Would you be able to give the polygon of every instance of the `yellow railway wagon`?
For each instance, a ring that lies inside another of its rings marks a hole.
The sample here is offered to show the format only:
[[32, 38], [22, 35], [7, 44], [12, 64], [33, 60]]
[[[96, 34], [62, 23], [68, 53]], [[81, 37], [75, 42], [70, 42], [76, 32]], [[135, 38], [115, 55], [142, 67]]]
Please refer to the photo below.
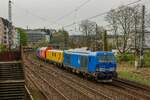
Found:
[[59, 63], [63, 63], [63, 59], [64, 59], [63, 55], [63, 51], [61, 50], [47, 50], [46, 53], [46, 59], [49, 61], [51, 61]]

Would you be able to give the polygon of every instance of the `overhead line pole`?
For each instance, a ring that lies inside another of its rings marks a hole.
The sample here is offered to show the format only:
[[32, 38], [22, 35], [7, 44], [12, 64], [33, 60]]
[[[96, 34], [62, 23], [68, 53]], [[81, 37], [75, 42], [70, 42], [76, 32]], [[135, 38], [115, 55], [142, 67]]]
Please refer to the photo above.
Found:
[[8, 9], [9, 7], [8, 12], [8, 19], [11, 24], [12, 22], [12, 13], [11, 8], [12, 10], [11, 2], [12, 4], [11, 0], [9, 0]]
[[8, 34], [8, 44], [9, 48], [8, 46], [9, 50], [11, 50], [12, 40], [12, 9], [11, 2], [12, 4], [11, 0], [9, 0], [8, 5], [8, 19], [10, 24], [8, 24], [8, 31], [9, 29]]
[[143, 4], [142, 9], [142, 31], [141, 35], [140, 48], [140, 67], [143, 67], [144, 61], [144, 47], [145, 41], [144, 43], [145, 37], [144, 39], [145, 35], [145, 6]]

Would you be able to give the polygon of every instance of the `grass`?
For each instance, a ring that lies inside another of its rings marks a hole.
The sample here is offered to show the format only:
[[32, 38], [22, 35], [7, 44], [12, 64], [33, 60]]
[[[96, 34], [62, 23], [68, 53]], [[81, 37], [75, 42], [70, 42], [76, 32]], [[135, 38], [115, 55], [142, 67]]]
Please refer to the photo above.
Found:
[[33, 60], [35, 61], [39, 60], [38, 59], [36, 55], [33, 55]]
[[133, 81], [146, 85], [149, 85], [150, 87], [150, 79], [147, 79], [145, 78], [141, 75], [137, 74], [133, 72], [121, 71], [119, 73], [118, 71], [118, 76], [122, 78], [123, 78]]
[[150, 67], [143, 68], [139, 68], [138, 70], [135, 69], [134, 64], [132, 64], [128, 62], [120, 62], [122, 63], [118, 63], [118, 65], [117, 69], [118, 75], [119, 77], [127, 79], [133, 81], [146, 85], [149, 85], [150, 87]]

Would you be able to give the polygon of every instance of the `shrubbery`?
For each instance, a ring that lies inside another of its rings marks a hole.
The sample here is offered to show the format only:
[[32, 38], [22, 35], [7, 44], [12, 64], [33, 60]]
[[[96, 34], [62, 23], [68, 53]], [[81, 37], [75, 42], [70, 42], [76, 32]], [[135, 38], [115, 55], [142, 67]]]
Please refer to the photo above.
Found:
[[0, 52], [7, 51], [7, 49], [4, 45], [0, 44]]
[[[117, 58], [117, 62], [119, 63], [124, 62], [129, 62], [130, 64], [134, 64], [135, 58], [138, 62], [139, 60], [139, 56], [135, 57], [135, 55], [130, 53], [125, 53], [123, 54], [118, 54], [116, 58]], [[149, 52], [144, 53], [144, 66], [150, 66], [150, 51], [147, 51]]]
[[17, 30], [20, 35], [20, 43], [22, 46], [26, 46], [27, 44], [27, 34], [25, 30], [21, 28], [17, 28]]
[[148, 52], [144, 54], [144, 65], [146, 66], [150, 66], [150, 51], [148, 51]]
[[118, 54], [117, 57], [117, 61], [120, 62], [124, 62], [122, 61], [129, 62], [127, 61], [132, 62], [136, 59], [135, 58], [134, 55], [129, 53], [126, 53], [122, 54]]

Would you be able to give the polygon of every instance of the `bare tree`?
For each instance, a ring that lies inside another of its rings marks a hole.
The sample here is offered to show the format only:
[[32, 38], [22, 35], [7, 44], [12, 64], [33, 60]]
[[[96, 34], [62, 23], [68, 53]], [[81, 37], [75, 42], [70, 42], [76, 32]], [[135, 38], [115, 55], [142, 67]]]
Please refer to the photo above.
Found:
[[80, 25], [82, 32], [84, 36], [85, 46], [90, 47], [92, 40], [92, 35], [96, 34], [95, 30], [96, 24], [97, 23], [87, 20], [83, 20], [85, 21], [82, 21]]
[[145, 22], [146, 28], [150, 28], [150, 13], [146, 15], [145, 18]]
[[102, 50], [103, 46], [103, 33], [105, 32], [105, 28], [102, 26], [100, 26], [96, 25], [96, 30], [95, 28], [96, 33], [94, 41], [95, 41], [94, 44], [95, 47], [94, 48], [95, 52], [96, 51]]
[[110, 23], [110, 26], [115, 36], [116, 46], [116, 47], [119, 51], [119, 43], [117, 31], [118, 31], [118, 26], [119, 28], [117, 21], [117, 17], [116, 19], [117, 15], [117, 12], [113, 9], [108, 12], [106, 17], [105, 18], [108, 23]]
[[130, 45], [127, 44], [129, 39], [130, 39], [131, 34], [135, 31], [135, 28], [137, 31], [137, 26], [134, 25], [139, 25], [139, 21], [136, 19], [140, 16], [139, 15], [135, 9], [134, 7], [122, 6], [117, 9], [115, 11], [114, 9], [109, 12], [108, 13], [106, 17], [105, 17], [107, 22], [110, 23], [110, 27], [112, 28], [114, 35], [115, 33], [116, 43], [116, 47], [119, 51], [120, 53], [124, 53], [129, 50], [130, 46]]

